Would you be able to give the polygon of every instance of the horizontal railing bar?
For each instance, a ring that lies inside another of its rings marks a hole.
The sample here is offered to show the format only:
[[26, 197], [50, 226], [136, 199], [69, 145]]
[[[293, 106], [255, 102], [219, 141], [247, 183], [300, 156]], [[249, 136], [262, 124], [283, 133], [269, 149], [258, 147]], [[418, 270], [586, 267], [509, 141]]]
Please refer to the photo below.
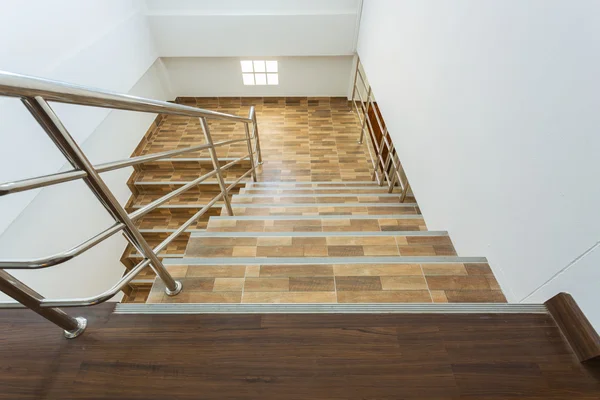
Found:
[[[194, 146], [184, 149], [171, 150], [158, 153], [154, 153], [130, 158], [128, 159], [100, 164], [95, 167], [98, 172], [105, 172], [129, 166], [131, 166], [172, 156], [186, 153], [206, 149], [207, 149], [211, 146], [207, 144]], [[236, 139], [214, 143], [215, 147], [234, 143], [247, 140], [244, 138], [240, 139]]]
[[37, 96], [43, 97], [47, 101], [53, 101], [65, 103], [142, 112], [177, 115], [192, 117], [201, 117], [246, 122], [252, 122], [250, 118], [211, 111], [178, 104], [126, 95], [89, 87], [36, 77], [0, 71], [0, 96], [19, 97], [28, 97], [33, 98]]
[[245, 159], [250, 159], [250, 155], [246, 155], [239, 158], [228, 163], [221, 167], [221, 171], [227, 170], [229, 168], [239, 163]]
[[197, 185], [201, 182], [217, 174], [216, 170], [212, 171], [198, 178], [173, 191], [141, 208], [130, 214], [129, 215], [130, 218], [135, 221], [144, 215], [150, 212], [162, 204], [184, 192]]
[[[0, 196], [33, 189], [71, 181], [83, 178], [87, 176], [86, 172], [73, 170], [65, 172], [31, 178], [19, 181], [9, 182], [0, 184]], [[205, 144], [182, 149], [173, 150], [134, 157], [128, 159], [100, 164], [95, 166], [96, 170], [101, 173], [160, 159], [163, 158], [209, 148], [211, 145]], [[218, 142], [214, 144], [216, 147], [239, 142], [246, 141], [246, 138]]]
[[70, 171], [31, 178], [18, 181], [4, 183], [0, 184], [0, 196], [7, 195], [13, 193], [49, 186], [56, 184], [70, 181], [83, 178], [87, 176], [86, 171], [76, 170]]
[[123, 229], [125, 225], [122, 223], [118, 223], [95, 236], [72, 248], [52, 256], [29, 260], [8, 260], [0, 261], [0, 269], [39, 269], [46, 268], [63, 263], [79, 255], [100, 243], [114, 234]]
[[150, 260], [145, 259], [138, 264], [125, 275], [112, 287], [106, 291], [96, 296], [82, 298], [64, 299], [43, 299], [40, 304], [40, 307], [44, 308], [61, 307], [68, 307], [91, 306], [105, 302], [114, 296], [133, 279], [146, 267], [150, 264]]
[[184, 223], [176, 230], [172, 233], [162, 242], [158, 246], [154, 248], [154, 252], [157, 254], [162, 250], [178, 236], [183, 232], [194, 222], [210, 209], [213, 205], [223, 197], [223, 192], [221, 192], [206, 205]]

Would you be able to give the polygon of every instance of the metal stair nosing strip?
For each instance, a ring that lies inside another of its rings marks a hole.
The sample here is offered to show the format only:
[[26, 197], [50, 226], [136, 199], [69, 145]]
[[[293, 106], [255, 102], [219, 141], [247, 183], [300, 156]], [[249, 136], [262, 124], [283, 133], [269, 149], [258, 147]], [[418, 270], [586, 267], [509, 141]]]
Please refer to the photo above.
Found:
[[162, 264], [171, 265], [205, 266], [216, 265], [310, 265], [351, 264], [425, 264], [448, 263], [488, 263], [487, 259], [483, 257], [441, 256], [355, 256], [353, 257], [211, 257], [213, 258], [199, 257], [165, 258]]
[[513, 304], [497, 303], [373, 303], [351, 304], [328, 303], [308, 304], [257, 304], [195, 303], [147, 304], [138, 304], [126, 303], [117, 305], [114, 311], [115, 314], [334, 314], [470, 314], [547, 314], [547, 310], [544, 304], [525, 304], [517, 303]]
[[278, 197], [301, 198], [305, 197], [310, 198], [314, 197], [315, 198], [348, 197], [375, 197], [392, 198], [401, 197], [401, 194], [379, 193], [370, 194], [358, 193], [359, 194], [351, 193], [346, 194], [237, 194], [233, 195], [234, 198], [249, 197], [261, 198]]
[[299, 220], [339, 219], [362, 219], [360, 220], [371, 219], [375, 220], [384, 219], [424, 219], [421, 214], [392, 214], [382, 215], [329, 215], [267, 215], [263, 216], [257, 215], [225, 216], [212, 216], [211, 219], [218, 220], [286, 220], [290, 221]]

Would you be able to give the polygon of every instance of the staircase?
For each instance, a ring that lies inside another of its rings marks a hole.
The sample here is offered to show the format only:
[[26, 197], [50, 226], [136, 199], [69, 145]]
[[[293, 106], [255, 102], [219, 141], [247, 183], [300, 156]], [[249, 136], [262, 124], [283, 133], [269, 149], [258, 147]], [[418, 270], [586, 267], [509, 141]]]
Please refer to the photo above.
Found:
[[313, 182], [309, 183], [267, 182], [248, 183], [231, 199], [235, 216], [209, 216], [206, 228], [192, 231], [184, 254], [167, 255], [163, 261], [168, 270], [185, 285], [184, 293], [174, 297], [164, 295], [164, 286], [160, 280], [155, 281], [147, 301], [151, 303], [418, 303], [475, 302], [502, 303], [506, 301], [485, 259], [481, 257], [458, 257], [447, 232], [428, 231], [413, 196], [403, 203], [399, 202], [400, 194], [388, 194], [387, 190], [370, 181], [343, 182]]

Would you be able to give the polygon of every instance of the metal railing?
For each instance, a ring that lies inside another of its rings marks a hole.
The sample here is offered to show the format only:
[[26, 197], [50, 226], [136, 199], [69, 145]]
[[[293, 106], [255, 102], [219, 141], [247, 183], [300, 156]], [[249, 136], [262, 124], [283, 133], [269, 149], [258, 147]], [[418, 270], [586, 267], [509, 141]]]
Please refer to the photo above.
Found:
[[[222, 200], [229, 215], [234, 215], [227, 193], [249, 175], [256, 181], [256, 168], [262, 161], [255, 109], [251, 107], [247, 117], [226, 114], [183, 105], [131, 96], [55, 81], [0, 71], [0, 96], [20, 98], [25, 106], [72, 166], [73, 170], [17, 181], [0, 184], [0, 196], [75, 180], [82, 179], [100, 202], [115, 220], [114, 224], [95, 236], [70, 249], [47, 257], [24, 260], [0, 260], [0, 290], [18, 302], [64, 329], [66, 338], [78, 337], [85, 329], [88, 322], [83, 318], [70, 316], [58, 307], [92, 306], [106, 301], [123, 289], [145, 268], [150, 266], [164, 283], [167, 295], [174, 296], [182, 291], [182, 283], [174, 279], [162, 263], [157, 254], [212, 207], [217, 201]], [[93, 166], [47, 102], [47, 101], [133, 111], [175, 115], [199, 118], [206, 144], [140, 156]], [[65, 262], [81, 254], [102, 242], [118, 232], [122, 232], [131, 245], [141, 254], [143, 259], [123, 276], [114, 286], [102, 293], [91, 297], [63, 299], [47, 299], [7, 272], [11, 269], [35, 269], [48, 268]], [[101, 173], [200, 150], [208, 150], [214, 169], [130, 214], [120, 204], [100, 176]], [[153, 249], [141, 234], [135, 223], [140, 218], [168, 201], [212, 177], [216, 179], [221, 192]], [[208, 118], [244, 123], [245, 138], [214, 142], [207, 122]], [[247, 142], [248, 155], [221, 166], [215, 148], [239, 142]], [[251, 168], [230, 185], [226, 186], [222, 172], [248, 159]], [[0, 308], [14, 307], [14, 302], [0, 302]]]
[[[359, 58], [357, 58], [352, 97], [352, 103], [361, 124], [361, 130], [358, 142], [363, 144], [365, 132], [369, 135], [366, 144], [373, 169], [372, 179], [377, 181], [380, 186], [387, 185], [389, 194], [393, 192], [394, 188], [398, 187], [401, 191], [401, 201], [404, 201], [406, 197], [411, 191], [406, 175], [401, 165], [399, 158], [385, 124], [378, 110], [374, 104], [374, 95]], [[370, 110], [375, 117], [375, 120], [382, 135], [380, 141], [376, 140], [375, 131], [369, 114]], [[362, 93], [366, 96], [364, 100]]]

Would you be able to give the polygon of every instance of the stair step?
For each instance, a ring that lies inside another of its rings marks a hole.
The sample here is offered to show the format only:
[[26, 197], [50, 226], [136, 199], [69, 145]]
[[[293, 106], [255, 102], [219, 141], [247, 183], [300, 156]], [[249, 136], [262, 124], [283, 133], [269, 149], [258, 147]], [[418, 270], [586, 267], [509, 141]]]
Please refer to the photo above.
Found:
[[266, 187], [256, 188], [242, 188], [239, 193], [246, 195], [257, 195], [261, 194], [274, 196], [295, 194], [306, 195], [325, 194], [323, 195], [332, 194], [373, 194], [375, 195], [388, 193], [388, 187], [376, 187], [372, 188], [366, 187], [358, 187], [354, 186], [352, 187], [339, 187], [317, 188], [270, 188]]
[[339, 216], [352, 215], [404, 214], [421, 214], [416, 203], [318, 203], [314, 204], [282, 203], [272, 204], [260, 203], [256, 204], [250, 203], [234, 203], [232, 205], [235, 216], [255, 216], [301, 215], [310, 216], [333, 215]]
[[250, 188], [269, 187], [269, 188], [278, 187], [284, 188], [287, 187], [297, 187], [301, 188], [312, 187], [341, 187], [350, 186], [373, 187], [379, 187], [377, 183], [373, 181], [308, 181], [304, 182], [298, 181], [260, 181], [258, 182], [248, 182], [246, 187]]
[[401, 194], [359, 194], [349, 193], [347, 194], [313, 194], [309, 195], [301, 194], [287, 194], [283, 195], [257, 194], [249, 195], [243, 194], [239, 194], [232, 196], [232, 203], [271, 204], [287, 203], [298, 204], [336, 203], [400, 203]]
[[238, 256], [273, 257], [304, 257], [317, 256], [324, 257], [347, 256], [455, 256], [456, 252], [446, 232], [411, 231], [407, 232], [197, 232], [192, 235], [187, 248], [186, 255], [192, 257], [221, 257]]
[[[174, 171], [176, 170], [180, 172], [185, 171], [193, 171], [197, 172], [204, 171], [204, 173], [211, 171], [213, 168], [212, 159], [209, 157], [191, 157], [185, 154], [183, 156], [163, 159], [140, 164], [136, 166], [136, 170], [141, 171]], [[237, 157], [223, 157], [218, 159], [220, 167], [237, 159]], [[242, 160], [239, 165], [243, 166], [244, 168], [248, 169], [250, 164], [250, 160]]]
[[548, 314], [546, 306], [542, 304], [498, 303], [398, 303], [326, 304], [230, 304], [173, 303], [169, 304], [117, 304], [113, 313], [118, 314], [331, 314], [466, 314]]
[[287, 265], [292, 266], [296, 265], [301, 267], [307, 265], [333, 265], [366, 264], [457, 264], [472, 263], [476, 264], [487, 263], [487, 259], [483, 257], [439, 256], [365, 256], [357, 257], [352, 257], [241, 257], [215, 257], [209, 258], [191, 257], [187, 257], [176, 259], [164, 259], [164, 265], [171, 265], [202, 266], [227, 265]]
[[421, 215], [415, 214], [398, 214], [394, 215], [354, 215], [342, 216], [334, 215], [312, 216], [298, 215], [254, 216], [225, 216], [213, 217], [208, 221], [207, 231], [235, 232], [233, 231], [252, 232], [306, 231], [322, 231], [326, 232], [343, 231], [360, 231], [364, 232], [375, 231], [427, 231], [425, 222]]

